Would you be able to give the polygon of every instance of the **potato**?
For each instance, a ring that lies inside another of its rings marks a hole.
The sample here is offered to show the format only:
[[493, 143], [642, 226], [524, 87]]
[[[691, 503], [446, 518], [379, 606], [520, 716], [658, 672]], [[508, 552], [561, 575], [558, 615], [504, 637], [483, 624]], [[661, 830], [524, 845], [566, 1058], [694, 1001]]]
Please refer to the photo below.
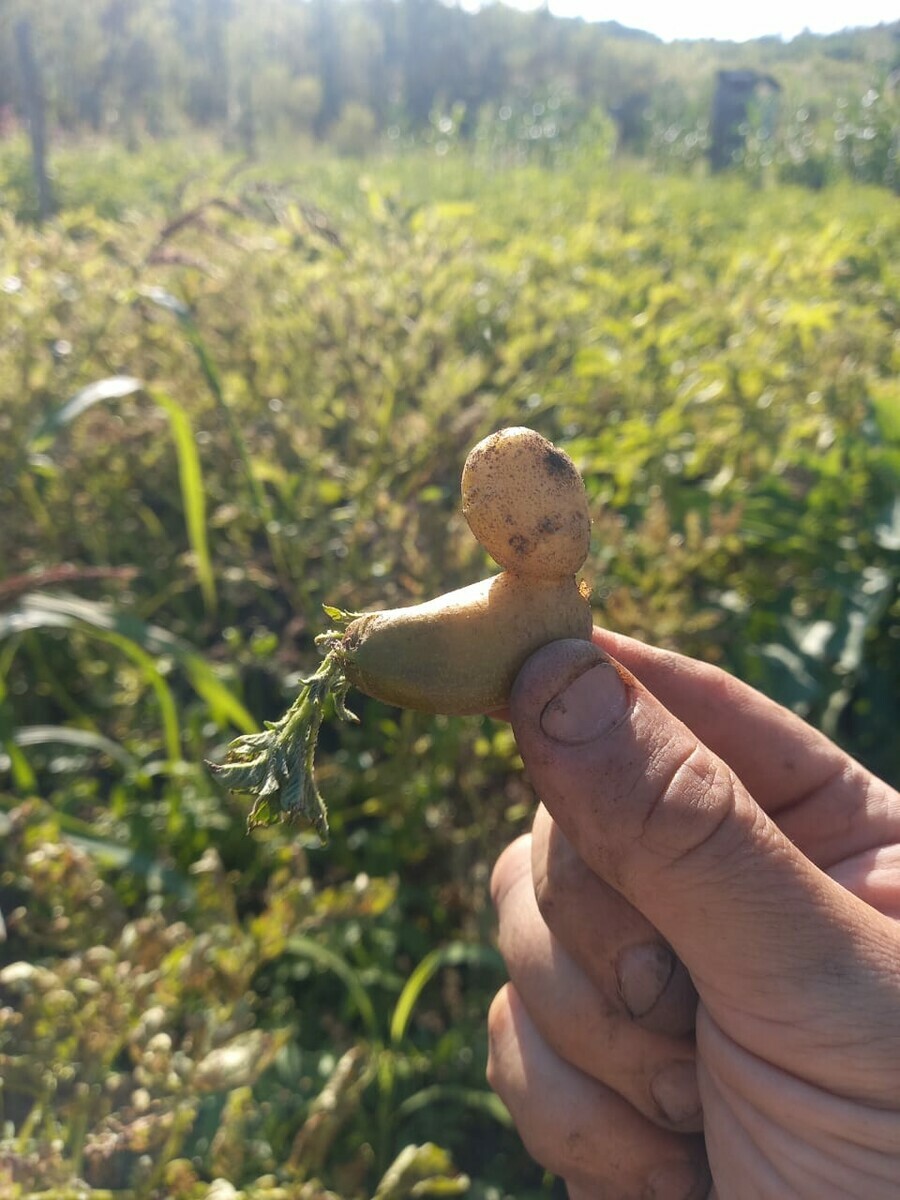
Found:
[[533, 430], [516, 426], [494, 433], [471, 449], [462, 474], [462, 502], [464, 514], [474, 535], [500, 566], [530, 578], [561, 578], [575, 575], [587, 557], [590, 540], [590, 520], [584, 484], [571, 458]]
[[570, 579], [527, 579], [505, 572], [419, 605], [365, 615], [352, 622], [344, 634], [338, 652], [347, 680], [360, 690], [384, 702], [419, 711], [448, 714], [472, 714], [490, 711], [506, 704], [515, 676], [531, 653], [551, 641], [566, 638], [590, 638], [592, 626], [590, 603]]
[[222, 764], [211, 764], [213, 772], [233, 790], [256, 796], [248, 820], [249, 828], [303, 815], [311, 822], [324, 843], [328, 834], [327, 812], [314, 780], [313, 757], [326, 699], [330, 696], [339, 717], [355, 721], [344, 702], [350, 685], [386, 703], [427, 712], [462, 715], [493, 711], [506, 705], [513, 682], [526, 659], [541, 646], [558, 639], [591, 638], [592, 618], [587, 589], [574, 579], [589, 549], [590, 523], [584, 485], [570, 458], [533, 430], [511, 427], [482, 440], [468, 455], [462, 478], [463, 509], [473, 533], [504, 570], [495, 576], [419, 605], [363, 615], [327, 610], [345, 629], [333, 629], [318, 639], [327, 651], [317, 672], [305, 680], [288, 713], [259, 732], [232, 741]]

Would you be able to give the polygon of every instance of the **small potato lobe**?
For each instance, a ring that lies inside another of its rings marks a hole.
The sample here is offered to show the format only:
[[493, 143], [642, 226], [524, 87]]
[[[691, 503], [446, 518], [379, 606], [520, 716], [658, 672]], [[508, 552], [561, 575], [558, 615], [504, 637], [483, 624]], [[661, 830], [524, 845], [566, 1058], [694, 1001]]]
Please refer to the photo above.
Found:
[[590, 518], [583, 481], [571, 458], [535, 431], [518, 426], [494, 433], [475, 446], [467, 458], [462, 477], [463, 512], [474, 535], [500, 566], [528, 578], [562, 578], [576, 574], [586, 559], [590, 541]]

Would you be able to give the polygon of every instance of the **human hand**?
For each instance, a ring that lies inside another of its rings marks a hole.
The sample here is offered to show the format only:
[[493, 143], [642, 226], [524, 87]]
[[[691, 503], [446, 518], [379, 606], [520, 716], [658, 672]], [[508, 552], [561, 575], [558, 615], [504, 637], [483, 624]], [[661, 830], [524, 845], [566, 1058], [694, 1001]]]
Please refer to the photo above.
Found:
[[509, 713], [526, 768], [542, 802], [531, 834], [512, 844], [499, 859], [493, 878], [501, 947], [511, 978], [491, 1007], [489, 1081], [506, 1103], [533, 1158], [566, 1180], [572, 1200], [679, 1200], [708, 1197], [718, 1200], [896, 1200], [900, 1195], [900, 797], [800, 719], [715, 668], [598, 631], [594, 643], [554, 642], [527, 661], [514, 688]]

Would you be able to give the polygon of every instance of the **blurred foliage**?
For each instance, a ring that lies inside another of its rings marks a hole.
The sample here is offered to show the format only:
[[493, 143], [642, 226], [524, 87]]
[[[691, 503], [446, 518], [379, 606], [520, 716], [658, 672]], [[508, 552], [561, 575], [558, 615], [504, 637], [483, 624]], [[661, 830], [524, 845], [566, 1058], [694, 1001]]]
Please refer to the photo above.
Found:
[[[603, 154], [615, 146], [623, 156], [645, 156], [669, 170], [693, 166], [708, 155], [710, 116], [718, 73], [756, 71], [776, 81], [781, 101], [764, 122], [749, 115], [736, 165], [754, 178], [761, 172], [817, 188], [839, 175], [900, 189], [900, 56], [896, 22], [823, 36], [806, 33], [787, 42], [773, 36], [743, 43], [680, 40], [670, 43], [614, 22], [556, 18], [546, 7], [526, 14], [504, 4], [487, 4], [474, 13], [441, 0], [93, 0], [8, 0], [0, 9], [0, 140], [28, 125], [29, 92], [14, 31], [23, 20], [29, 21], [51, 134], [112, 137], [131, 149], [191, 132], [213, 133], [225, 148], [254, 157], [281, 141], [323, 144], [349, 157], [371, 153], [386, 141], [444, 146], [447, 120], [466, 143], [490, 146], [504, 158], [570, 157], [595, 141]], [[18, 190], [27, 192], [20, 213], [34, 212], [27, 158], [20, 156]]]
[[900, 424], [897, 203], [876, 188], [759, 189], [739, 179], [693, 180], [599, 166], [593, 152], [545, 167], [510, 156], [492, 169], [437, 125], [446, 153], [415, 151], [361, 168], [336, 157], [240, 168], [200, 146], [145, 160], [99, 144], [85, 160], [70, 150], [58, 170], [81, 201], [39, 230], [0, 214], [0, 802], [5, 815], [0, 864], [0, 1052], [3, 1070], [0, 1188], [8, 1196], [101, 1196], [277, 1200], [444, 1195], [533, 1200], [563, 1193], [524, 1159], [503, 1107], [484, 1089], [485, 1011], [501, 977], [487, 892], [491, 864], [504, 843], [527, 828], [533, 804], [508, 728], [483, 719], [427, 718], [354, 697], [361, 725], [325, 727], [318, 762], [334, 831], [328, 852], [311, 852], [306, 834], [284, 826], [245, 835], [246, 806], [214, 785], [202, 764], [238, 732], [280, 713], [299, 677], [315, 666], [323, 603], [354, 610], [412, 602], [476, 579], [489, 567], [458, 513], [459, 470], [471, 444], [502, 424], [530, 424], [571, 451], [586, 477], [596, 530], [586, 574], [600, 623], [722, 664], [821, 726], [877, 771], [900, 778], [897, 730], [900, 668]]

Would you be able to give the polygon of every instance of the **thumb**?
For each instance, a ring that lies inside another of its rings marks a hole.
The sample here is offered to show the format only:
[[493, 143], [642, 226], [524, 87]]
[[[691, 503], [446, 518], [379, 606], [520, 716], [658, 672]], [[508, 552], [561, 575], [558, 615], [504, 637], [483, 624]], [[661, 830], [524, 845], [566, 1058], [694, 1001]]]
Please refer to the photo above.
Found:
[[738, 1019], [745, 1044], [757, 1041], [771, 1051], [772, 1021], [801, 1015], [817, 1024], [824, 1017], [831, 1031], [859, 1018], [872, 998], [847, 994], [884, 963], [884, 919], [821, 872], [777, 828], [731, 770], [674, 717], [629, 672], [588, 642], [561, 641], [542, 648], [525, 664], [512, 690], [510, 713], [520, 752], [535, 790], [581, 858], [656, 926], [685, 964], [712, 1015], [733, 1028]]

